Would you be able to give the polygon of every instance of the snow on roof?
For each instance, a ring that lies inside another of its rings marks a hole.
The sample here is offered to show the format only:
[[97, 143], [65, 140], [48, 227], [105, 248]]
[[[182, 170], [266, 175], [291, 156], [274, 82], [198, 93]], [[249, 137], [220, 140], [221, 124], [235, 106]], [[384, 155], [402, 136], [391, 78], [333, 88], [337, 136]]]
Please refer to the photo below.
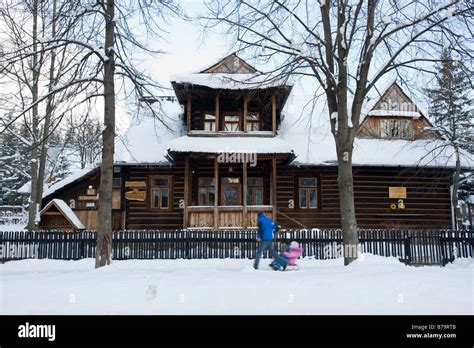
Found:
[[51, 201], [41, 210], [40, 215], [41, 215], [46, 211], [47, 211], [52, 204], [55, 204], [56, 206], [71, 223], [75, 229], [85, 229], [85, 227], [72, 210], [67, 204], [67, 203], [60, 199], [54, 199]]
[[168, 145], [170, 152], [185, 152], [208, 153], [248, 153], [271, 154], [275, 154], [292, 153], [293, 151], [289, 143], [279, 138], [261, 137], [231, 137], [227, 136], [223, 137], [196, 137], [184, 136], [171, 141]]
[[177, 101], [162, 101], [160, 110], [158, 110], [167, 126], [166, 128], [161, 122], [151, 115], [145, 114], [140, 119], [133, 122], [123, 136], [119, 137], [116, 142], [114, 161], [118, 163], [147, 163], [170, 164], [166, 157], [167, 151], [167, 142], [182, 135], [183, 131], [183, 125], [181, 117], [182, 111], [181, 107]]
[[209, 73], [192, 73], [188, 74], [183, 74], [173, 75], [170, 77], [170, 81], [176, 83], [185, 83], [203, 86], [215, 89], [226, 89], [230, 90], [249, 89], [263, 89], [273, 87], [292, 86], [293, 84], [285, 80], [278, 78], [270, 78], [266, 75], [258, 73]]
[[368, 113], [369, 116], [393, 116], [404, 117], [419, 118], [422, 116], [420, 112], [412, 111], [405, 111], [385, 110], [373, 110], [369, 112]]
[[[121, 139], [117, 142], [115, 162], [125, 164], [151, 163], [158, 164], [170, 164], [167, 155], [168, 149], [177, 152], [200, 152], [209, 153], [228, 152], [288, 153], [292, 152], [296, 155], [295, 164], [318, 165], [335, 165], [337, 160], [334, 140], [330, 131], [328, 111], [325, 98], [320, 97], [314, 104], [310, 102], [311, 96], [293, 93], [289, 98], [282, 113], [282, 121], [276, 138], [236, 137], [208, 137], [184, 136], [183, 124], [180, 116], [181, 110], [175, 102], [163, 107], [169, 118], [170, 129], [166, 129], [157, 121], [149, 117], [143, 117], [139, 123], [131, 125], [124, 138], [126, 143]], [[406, 141], [401, 140], [367, 139], [355, 139], [353, 164], [359, 166], [405, 166], [454, 167], [455, 163], [452, 151], [445, 147], [432, 151], [441, 141], [423, 140]], [[462, 159], [464, 167], [473, 167], [474, 160], [466, 154]]]
[[[87, 167], [83, 169], [76, 169], [69, 175], [63, 179], [48, 187], [45, 187], [42, 198], [44, 198], [48, 196], [67, 185], [77, 180], [80, 180], [83, 176], [88, 174], [95, 170], [98, 166], [90, 166], [92, 167]], [[21, 186], [17, 191], [17, 193], [22, 194], [31, 194], [31, 181], [28, 182]]]
[[18, 194], [30, 194], [31, 190], [31, 181], [28, 181], [20, 187], [17, 191]]
[[[293, 163], [301, 165], [337, 165], [337, 160], [335, 142], [330, 130], [329, 117], [325, 98], [320, 98], [313, 103], [308, 104], [309, 96], [294, 95], [289, 98], [288, 104], [284, 111], [285, 115], [279, 130], [279, 136], [293, 146], [296, 157]], [[454, 150], [448, 146], [443, 146], [444, 142], [440, 140], [417, 140], [411, 141], [401, 140], [367, 139], [356, 138], [354, 143], [353, 166], [382, 166], [433, 167], [455, 167], [455, 161]], [[474, 167], [474, 156], [464, 152], [461, 161], [463, 167]]]
[[84, 176], [92, 172], [97, 169], [97, 166], [91, 166], [93, 167], [88, 167], [74, 171], [74, 172], [62, 180], [56, 183], [44, 190], [43, 194], [43, 198], [44, 198], [52, 194], [58, 190], [69, 184], [81, 179]]

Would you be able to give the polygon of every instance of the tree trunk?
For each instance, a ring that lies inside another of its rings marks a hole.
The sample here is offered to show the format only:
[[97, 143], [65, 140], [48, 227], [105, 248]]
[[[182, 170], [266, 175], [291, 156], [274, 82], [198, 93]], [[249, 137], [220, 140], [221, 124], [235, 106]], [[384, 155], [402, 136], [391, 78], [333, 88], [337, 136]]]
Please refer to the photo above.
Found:
[[102, 160], [100, 174], [99, 203], [96, 257], [96, 268], [104, 266], [111, 263], [112, 237], [112, 188], [113, 168], [115, 129], [115, 102], [114, 79], [114, 70], [115, 66], [114, 61], [114, 0], [107, 0], [106, 16], [105, 51], [108, 59], [104, 64], [104, 130], [102, 134]]
[[[38, 187], [36, 199], [36, 204], [41, 206], [44, 182], [45, 175], [48, 146], [50, 134], [51, 120], [53, 109], [53, 97], [51, 94], [48, 98], [47, 102], [43, 133], [41, 138], [42, 142], [40, 154], [38, 177]], [[54, 76], [56, 53], [55, 49], [51, 50], [49, 77], [49, 81], [48, 92], [51, 93], [56, 83]], [[57, 1], [53, 0], [52, 19], [52, 30], [51, 35], [54, 39], [56, 35], [56, 7]]]
[[[38, 212], [39, 206], [37, 205], [38, 189], [38, 106], [35, 104], [32, 109], [32, 114], [31, 133], [32, 137], [31, 152], [31, 188], [30, 193], [28, 226], [27, 227], [29, 231], [37, 229], [38, 222]], [[32, 103], [35, 103], [38, 99], [39, 63], [38, 58], [37, 44], [38, 12], [38, 0], [33, 0], [33, 27], [32, 38], [33, 42], [32, 69]]]
[[458, 196], [459, 182], [461, 166], [459, 148], [455, 145], [456, 165], [455, 172], [453, 176], [452, 202], [453, 206], [453, 210], [455, 225], [454, 227], [457, 229], [462, 229], [462, 226], [459, 225], [458, 218], [458, 212], [457, 208], [458, 202]]
[[340, 208], [341, 222], [343, 234], [344, 258], [344, 265], [348, 265], [358, 257], [358, 246], [359, 242], [357, 230], [357, 224], [355, 212], [354, 195], [352, 168], [352, 154], [353, 150], [352, 141], [348, 141], [351, 139], [343, 139], [338, 135], [337, 141], [338, 143], [337, 149], [338, 163], [338, 183], [340, 203]]

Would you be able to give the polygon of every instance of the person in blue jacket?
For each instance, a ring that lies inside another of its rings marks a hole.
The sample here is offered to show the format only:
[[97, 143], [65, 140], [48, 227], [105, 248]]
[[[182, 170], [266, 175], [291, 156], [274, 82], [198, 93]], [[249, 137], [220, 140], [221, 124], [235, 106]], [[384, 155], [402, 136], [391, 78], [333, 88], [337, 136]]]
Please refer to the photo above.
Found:
[[273, 246], [273, 233], [278, 231], [278, 226], [269, 218], [262, 212], [258, 212], [257, 222], [258, 230], [256, 239], [259, 243], [256, 256], [254, 263], [254, 269], [258, 269], [259, 262], [262, 255], [263, 251], [268, 249], [271, 257], [278, 261], [281, 266], [285, 269], [287, 264], [285, 260], [276, 253]]

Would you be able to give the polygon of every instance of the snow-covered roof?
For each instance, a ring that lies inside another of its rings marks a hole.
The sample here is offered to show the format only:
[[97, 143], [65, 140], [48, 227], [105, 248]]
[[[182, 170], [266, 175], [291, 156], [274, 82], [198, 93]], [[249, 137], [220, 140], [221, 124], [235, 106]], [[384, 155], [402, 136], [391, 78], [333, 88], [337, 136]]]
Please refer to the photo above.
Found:
[[[312, 96], [293, 94], [289, 98], [283, 111], [282, 121], [276, 138], [234, 137], [212, 137], [184, 136], [183, 122], [180, 117], [182, 111], [177, 103], [170, 102], [161, 106], [168, 117], [169, 129], [150, 117], [144, 116], [140, 121], [131, 125], [123, 138], [118, 140], [116, 148], [115, 162], [126, 164], [170, 164], [167, 155], [168, 150], [176, 152], [203, 152], [210, 153], [223, 152], [227, 149], [231, 152], [241, 152], [256, 151], [260, 153], [293, 153], [296, 157], [293, 163], [309, 165], [336, 165], [337, 158], [333, 136], [330, 131], [328, 111], [325, 99], [321, 97], [313, 104], [308, 102]], [[448, 146], [433, 150], [442, 141], [424, 140], [405, 141], [401, 140], [369, 139], [355, 139], [353, 162], [354, 166], [401, 166], [454, 167], [456, 163]], [[462, 166], [467, 167], [474, 167], [474, 160], [471, 155], [465, 154], [462, 159]]]
[[272, 154], [289, 154], [293, 152], [293, 150], [290, 144], [280, 138], [264, 137], [253, 137], [249, 138], [245, 137], [232, 137], [228, 136], [222, 137], [206, 137], [184, 136], [168, 142], [168, 148], [170, 152], [184, 152], [207, 153], [245, 153]]
[[264, 89], [272, 87], [289, 87], [293, 85], [287, 78], [277, 77], [269, 75], [263, 74], [233, 53], [221, 59], [206, 69], [200, 69], [195, 72], [174, 75], [170, 76], [170, 81], [174, 84], [186, 84], [197, 85], [207, 87], [214, 89], [241, 90], [256, 89]]
[[31, 192], [31, 181], [29, 181], [24, 184], [18, 189], [17, 188], [17, 193], [20, 194], [30, 194]]
[[60, 199], [54, 199], [51, 201], [41, 210], [40, 215], [41, 215], [45, 212], [54, 204], [58, 209], [67, 219], [73, 226], [76, 229], [85, 229], [85, 227], [72, 210], [67, 204], [67, 203]]
[[69, 184], [81, 179], [86, 175], [90, 173], [91, 173], [97, 169], [97, 166], [91, 166], [93, 167], [88, 167], [74, 171], [74, 172], [62, 180], [45, 189], [43, 193], [43, 198], [44, 198], [52, 194], [58, 190]]
[[172, 75], [169, 80], [173, 83], [185, 83], [195, 85], [203, 86], [215, 89], [226, 89], [230, 90], [251, 89], [263, 89], [273, 87], [292, 86], [291, 82], [278, 78], [272, 78], [260, 73], [211, 73], [191, 73], [187, 74], [182, 74]]
[[[300, 95], [294, 95], [289, 98], [285, 112], [285, 116], [279, 130], [279, 136], [293, 146], [296, 157], [293, 163], [304, 165], [337, 165], [337, 160], [335, 142], [330, 130], [329, 118], [326, 101], [322, 97], [312, 104], [307, 105], [309, 97]], [[392, 166], [421, 167], [455, 167], [455, 162], [454, 150], [441, 140], [425, 140], [421, 139], [410, 141], [404, 140], [370, 139], [356, 138], [354, 142], [353, 161], [353, 166]], [[474, 167], [474, 156], [463, 151], [461, 163], [463, 167]]]
[[[97, 166], [90, 166], [83, 169], [76, 169], [69, 175], [63, 179], [50, 186], [46, 186], [43, 192], [42, 199], [52, 194], [58, 190], [69, 184], [81, 179], [84, 176], [96, 170]], [[26, 195], [31, 193], [31, 181], [28, 182], [21, 186], [17, 191], [17, 193]]]
[[373, 111], [369, 111], [367, 115], [372, 116], [388, 116], [405, 117], [418, 118], [422, 116], [420, 112], [414, 111], [404, 111], [384, 110], [371, 110]]
[[182, 111], [180, 104], [176, 101], [162, 101], [160, 105], [156, 105], [157, 110], [166, 126], [157, 119], [151, 115], [147, 114], [142, 115], [140, 119], [133, 121], [126, 132], [116, 139], [114, 160], [118, 163], [144, 163], [169, 164], [167, 157], [168, 142], [183, 135], [183, 123], [181, 117]]

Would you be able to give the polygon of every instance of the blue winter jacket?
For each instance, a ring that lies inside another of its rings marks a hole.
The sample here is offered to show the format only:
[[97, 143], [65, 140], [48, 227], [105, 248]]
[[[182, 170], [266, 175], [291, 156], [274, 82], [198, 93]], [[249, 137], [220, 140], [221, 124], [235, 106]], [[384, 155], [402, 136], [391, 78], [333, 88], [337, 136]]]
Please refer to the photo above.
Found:
[[263, 241], [272, 241], [273, 239], [273, 232], [278, 230], [278, 226], [269, 218], [263, 214], [260, 214], [257, 219], [257, 224], [258, 228], [257, 237], [261, 239]]

